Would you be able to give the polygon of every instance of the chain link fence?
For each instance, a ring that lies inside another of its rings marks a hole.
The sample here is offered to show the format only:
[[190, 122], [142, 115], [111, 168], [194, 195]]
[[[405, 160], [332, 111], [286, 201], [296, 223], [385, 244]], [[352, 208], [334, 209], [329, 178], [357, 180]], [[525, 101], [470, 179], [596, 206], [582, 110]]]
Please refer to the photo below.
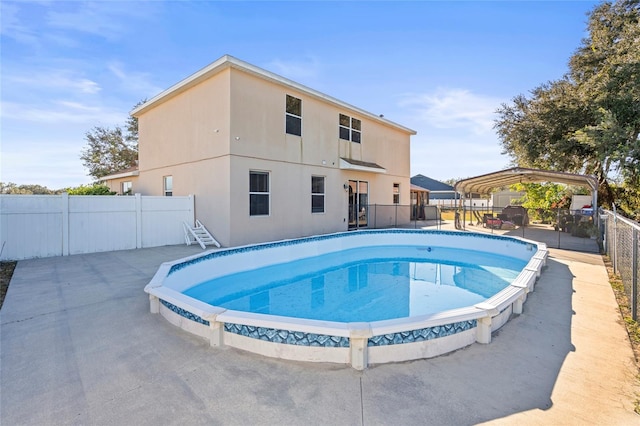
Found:
[[640, 294], [638, 288], [638, 276], [639, 272], [638, 253], [640, 250], [638, 235], [640, 231], [640, 224], [611, 211], [605, 210], [601, 216], [600, 227], [603, 234], [603, 246], [604, 252], [608, 255], [612, 262], [615, 273], [619, 274], [623, 283], [626, 294], [629, 300], [632, 313], [632, 317], [636, 322], [638, 319], [638, 309], [640, 306]]
[[354, 206], [350, 207], [349, 223], [349, 229], [357, 229], [361, 228], [374, 229], [399, 228], [420, 228], [427, 225], [440, 227], [441, 215], [440, 208], [436, 206], [405, 205], [395, 204], [390, 205], [376, 204], [369, 204], [367, 205], [358, 205], [355, 209]]

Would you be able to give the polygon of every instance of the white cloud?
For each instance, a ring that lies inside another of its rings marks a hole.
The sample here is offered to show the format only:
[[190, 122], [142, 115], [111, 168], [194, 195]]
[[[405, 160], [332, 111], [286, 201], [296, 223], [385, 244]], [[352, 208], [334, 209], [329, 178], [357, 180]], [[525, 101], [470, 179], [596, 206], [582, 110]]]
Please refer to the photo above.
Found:
[[411, 126], [417, 130], [419, 134], [412, 138], [411, 164], [411, 175], [421, 174], [440, 180], [469, 177], [504, 169], [509, 163], [509, 157], [502, 155], [500, 143], [493, 127], [497, 109], [504, 100], [495, 97], [479, 95], [467, 89], [438, 89], [430, 93], [404, 95], [399, 105], [406, 111], [405, 115], [412, 121]]
[[314, 79], [319, 75], [321, 65], [319, 60], [312, 56], [308, 56], [294, 60], [289, 60], [275, 59], [268, 63], [265, 68], [294, 81]]
[[105, 1], [101, 2], [86, 2], [70, 3], [78, 6], [71, 11], [50, 10], [47, 16], [47, 25], [52, 28], [86, 33], [96, 35], [108, 39], [118, 39], [123, 37], [131, 26], [126, 18], [147, 19], [153, 17], [153, 2], [126, 2]]
[[26, 24], [25, 26], [20, 19], [19, 14], [20, 10], [16, 3], [2, 2], [0, 8], [1, 8], [0, 19], [0, 34], [1, 34], [22, 43], [34, 45], [38, 43], [38, 37], [36, 29], [29, 28]]
[[24, 44], [41, 49], [45, 46], [58, 45], [68, 47], [74, 47], [82, 44], [82, 40], [78, 37], [78, 33], [84, 33], [100, 37], [109, 40], [119, 40], [127, 36], [131, 29], [141, 25], [140, 21], [154, 20], [157, 15], [156, 11], [163, 6], [161, 2], [143, 1], [128, 2], [116, 1], [99, 1], [95, 2], [73, 1], [46, 1], [12, 2], [4, 1], [0, 3], [1, 9], [0, 33], [5, 36]]
[[91, 178], [87, 176], [87, 172], [84, 168], [79, 157], [81, 142], [71, 143], [67, 141], [54, 138], [41, 141], [28, 138], [16, 140], [10, 147], [3, 146], [2, 165], [2, 175], [0, 179], [4, 182], [13, 182], [17, 184], [40, 184], [52, 189], [58, 189], [68, 187], [73, 187], [91, 182]]
[[2, 101], [1, 115], [3, 120], [8, 120], [25, 121], [39, 123], [85, 123], [91, 126], [100, 123], [107, 125], [114, 125], [124, 123], [127, 116], [126, 112], [94, 105], [89, 105], [73, 101], [63, 100], [58, 100], [43, 106], [36, 106], [32, 105], [6, 101]]
[[53, 70], [49, 69], [36, 72], [25, 71], [18, 74], [8, 75], [3, 76], [3, 80], [9, 83], [19, 84], [27, 88], [45, 89], [54, 91], [58, 90], [69, 91], [84, 94], [97, 94], [101, 89], [100, 85], [96, 82], [89, 79], [77, 76], [75, 72], [68, 70]]
[[433, 93], [406, 95], [400, 105], [409, 110], [409, 114], [418, 120], [430, 126], [441, 129], [460, 129], [465, 128], [470, 130], [477, 135], [492, 133], [495, 117], [495, 112], [504, 100], [493, 97], [475, 94], [465, 89], [438, 89]]
[[454, 178], [464, 178], [492, 172], [507, 167], [510, 160], [508, 156], [500, 154], [502, 149], [496, 134], [488, 133], [479, 135], [467, 128], [451, 129], [421, 128], [417, 136], [412, 136], [411, 153], [411, 175], [422, 174], [436, 179], [443, 180]]
[[152, 83], [152, 77], [149, 73], [135, 72], [130, 72], [126, 71], [122, 63], [115, 61], [109, 64], [108, 68], [118, 79], [122, 87], [125, 91], [134, 93], [141, 97], [149, 98], [161, 92], [163, 89]]

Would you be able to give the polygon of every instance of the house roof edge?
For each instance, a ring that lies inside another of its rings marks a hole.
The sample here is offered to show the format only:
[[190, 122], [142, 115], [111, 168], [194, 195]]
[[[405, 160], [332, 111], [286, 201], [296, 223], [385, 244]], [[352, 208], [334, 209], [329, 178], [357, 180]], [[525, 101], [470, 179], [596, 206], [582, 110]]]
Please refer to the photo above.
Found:
[[328, 95], [284, 77], [251, 64], [227, 54], [168, 88], [132, 110], [129, 114], [136, 117], [158, 104], [163, 102], [173, 97], [194, 86], [200, 82], [213, 76], [223, 70], [231, 67], [251, 74], [263, 79], [271, 81], [307, 94], [321, 100], [358, 113], [370, 119], [395, 128], [411, 135], [418, 134], [415, 130], [409, 128]]

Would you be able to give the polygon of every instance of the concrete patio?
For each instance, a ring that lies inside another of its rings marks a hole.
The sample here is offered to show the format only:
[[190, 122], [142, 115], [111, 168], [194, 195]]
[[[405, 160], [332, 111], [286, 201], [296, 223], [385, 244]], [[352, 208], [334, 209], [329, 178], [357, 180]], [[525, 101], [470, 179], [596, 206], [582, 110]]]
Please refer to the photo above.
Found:
[[640, 424], [640, 417], [633, 412], [634, 401], [640, 397], [636, 367], [630, 345], [600, 254], [551, 249], [547, 267], [522, 312], [494, 334], [491, 345], [476, 344], [445, 356], [405, 363], [374, 366], [362, 372], [340, 365], [300, 363], [266, 358], [228, 348], [210, 348], [208, 343], [179, 330], [160, 317], [149, 313], [148, 297], [142, 290], [161, 262], [201, 252], [198, 246], [172, 246], [156, 248], [19, 261], [0, 315], [1, 395], [0, 421], [5, 425], [84, 424], [88, 425], [123, 424], [323, 424], [342, 425], [409, 424], [466, 425], [482, 423], [499, 424]]

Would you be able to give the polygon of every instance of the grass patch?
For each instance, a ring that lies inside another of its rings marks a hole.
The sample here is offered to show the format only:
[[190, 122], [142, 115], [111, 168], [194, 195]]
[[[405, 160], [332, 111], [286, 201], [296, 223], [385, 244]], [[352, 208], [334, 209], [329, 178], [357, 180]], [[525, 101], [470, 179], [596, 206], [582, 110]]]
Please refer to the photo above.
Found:
[[12, 276], [17, 263], [18, 262], [0, 262], [0, 308], [2, 307], [9, 285]]
[[[609, 276], [609, 281], [613, 290], [624, 322], [629, 336], [637, 367], [639, 366], [640, 358], [640, 324], [632, 318], [632, 312], [629, 299], [626, 294], [622, 280], [619, 274], [614, 274], [613, 265], [609, 257], [603, 254], [603, 260]], [[634, 411], [640, 415], [640, 398], [636, 398]], [[635, 378], [640, 382], [640, 372]]]

